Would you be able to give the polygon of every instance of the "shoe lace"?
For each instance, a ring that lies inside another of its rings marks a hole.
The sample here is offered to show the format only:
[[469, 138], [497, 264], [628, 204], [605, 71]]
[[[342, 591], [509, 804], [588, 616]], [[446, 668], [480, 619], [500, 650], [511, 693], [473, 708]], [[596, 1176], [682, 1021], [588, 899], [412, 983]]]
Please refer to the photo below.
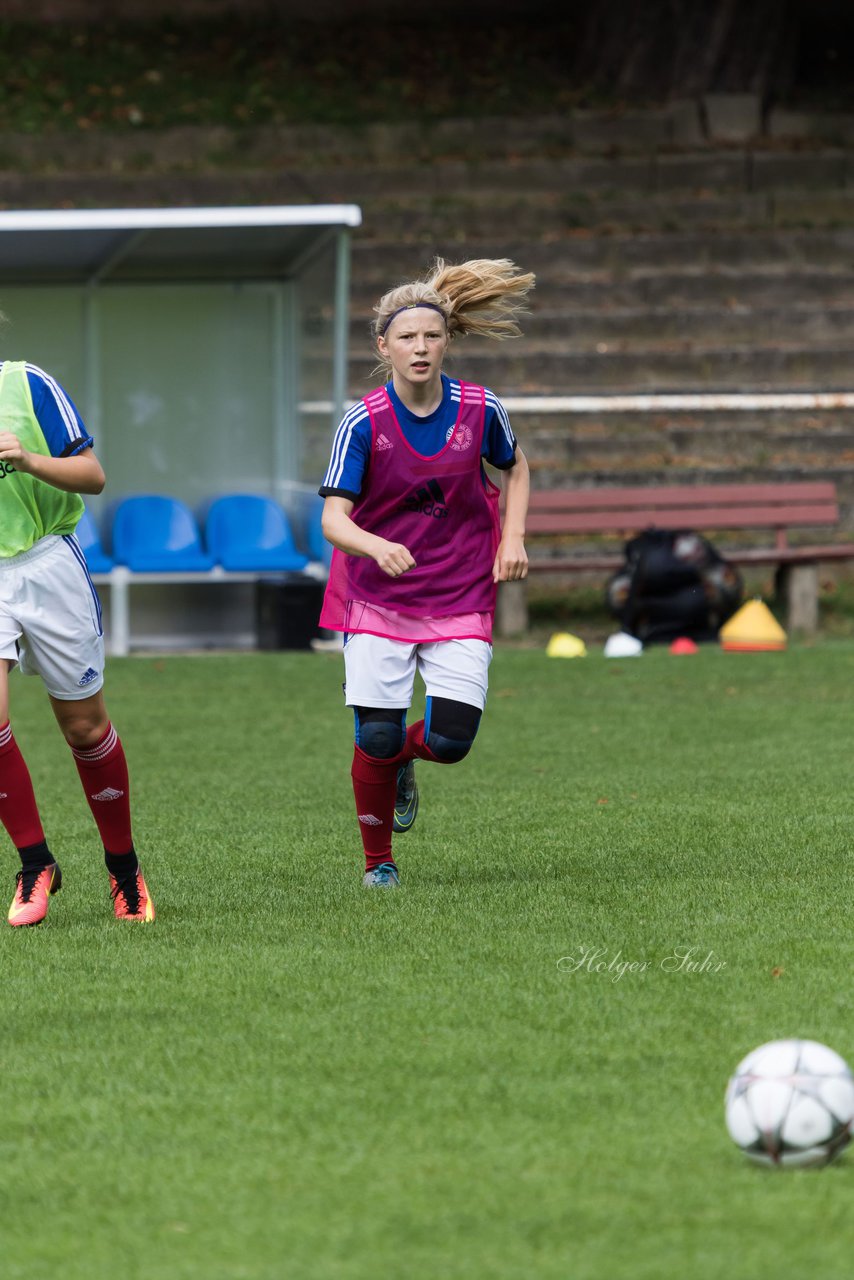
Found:
[[140, 910], [140, 895], [137, 874], [124, 877], [120, 880], [117, 879], [110, 895], [117, 901], [119, 896], [123, 897], [129, 914], [134, 915], [138, 914]]
[[16, 881], [20, 894], [20, 898], [23, 903], [29, 903], [39, 878], [45, 870], [45, 866], [23, 868], [16, 876]]
[[397, 874], [397, 869], [395, 864], [391, 863], [383, 863], [374, 868], [374, 875], [383, 880], [387, 880]]

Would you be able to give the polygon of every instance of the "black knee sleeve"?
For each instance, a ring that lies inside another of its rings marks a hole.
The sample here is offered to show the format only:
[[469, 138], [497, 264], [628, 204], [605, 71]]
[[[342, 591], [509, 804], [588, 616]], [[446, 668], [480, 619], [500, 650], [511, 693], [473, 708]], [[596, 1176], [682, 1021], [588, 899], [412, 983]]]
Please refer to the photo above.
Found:
[[425, 743], [436, 758], [443, 763], [455, 763], [463, 759], [469, 752], [476, 736], [482, 713], [479, 708], [450, 699], [433, 697], [427, 699], [427, 712], [425, 716]]
[[356, 745], [369, 756], [375, 759], [391, 759], [402, 751], [406, 734], [406, 709], [377, 709], [361, 707], [354, 707]]

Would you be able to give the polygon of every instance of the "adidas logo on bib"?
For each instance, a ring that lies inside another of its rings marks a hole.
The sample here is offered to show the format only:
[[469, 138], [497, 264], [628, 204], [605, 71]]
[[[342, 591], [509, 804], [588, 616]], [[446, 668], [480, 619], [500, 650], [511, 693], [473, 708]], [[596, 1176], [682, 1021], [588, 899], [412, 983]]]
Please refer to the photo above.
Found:
[[407, 511], [438, 519], [448, 518], [448, 510], [444, 494], [437, 480], [433, 479], [427, 482], [426, 486], [420, 487], [406, 498], [403, 504], [403, 509]]

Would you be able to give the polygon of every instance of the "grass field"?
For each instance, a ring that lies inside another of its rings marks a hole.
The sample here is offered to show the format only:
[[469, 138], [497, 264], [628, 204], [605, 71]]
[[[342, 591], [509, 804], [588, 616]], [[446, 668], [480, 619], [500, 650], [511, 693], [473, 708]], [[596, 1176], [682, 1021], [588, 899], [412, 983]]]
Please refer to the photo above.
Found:
[[[498, 650], [488, 711], [474, 754], [457, 768], [421, 767], [422, 810], [416, 829], [397, 844], [404, 883], [398, 893], [363, 892], [349, 776], [350, 721], [341, 704], [339, 657], [293, 653], [113, 661], [108, 700], [133, 768], [138, 843], [159, 913], [154, 927], [113, 922], [97, 840], [73, 767], [35, 681], [14, 681], [13, 723], [33, 771], [49, 835], [66, 879], [42, 929], [2, 931], [0, 1270], [4, 1280], [237, 1280], [468, 1280], [710, 1280], [718, 1277], [849, 1276], [854, 1155], [823, 1171], [768, 1173], [748, 1165], [725, 1133], [722, 1099], [728, 1073], [752, 1046], [781, 1035], [813, 1036], [854, 1061], [851, 759], [854, 641], [836, 641], [775, 655], [725, 655], [711, 647], [688, 659], [655, 650], [634, 661], [549, 661], [537, 650]], [[709, 965], [690, 972], [675, 959], [687, 950]], [[595, 970], [597, 958], [646, 968]], [[6, 847], [8, 897], [16, 861]]]

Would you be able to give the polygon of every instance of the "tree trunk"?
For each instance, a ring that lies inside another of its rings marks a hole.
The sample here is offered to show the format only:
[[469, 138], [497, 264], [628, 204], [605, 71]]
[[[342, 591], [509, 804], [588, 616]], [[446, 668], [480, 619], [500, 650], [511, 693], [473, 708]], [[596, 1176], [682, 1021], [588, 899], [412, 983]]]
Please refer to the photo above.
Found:
[[645, 0], [642, 6], [634, 0], [597, 0], [584, 16], [579, 14], [581, 35], [572, 67], [572, 79], [601, 92], [635, 101], [644, 97], [657, 101], [712, 92], [754, 92], [763, 98], [785, 89], [792, 78], [797, 46], [798, 17], [788, 0]]

